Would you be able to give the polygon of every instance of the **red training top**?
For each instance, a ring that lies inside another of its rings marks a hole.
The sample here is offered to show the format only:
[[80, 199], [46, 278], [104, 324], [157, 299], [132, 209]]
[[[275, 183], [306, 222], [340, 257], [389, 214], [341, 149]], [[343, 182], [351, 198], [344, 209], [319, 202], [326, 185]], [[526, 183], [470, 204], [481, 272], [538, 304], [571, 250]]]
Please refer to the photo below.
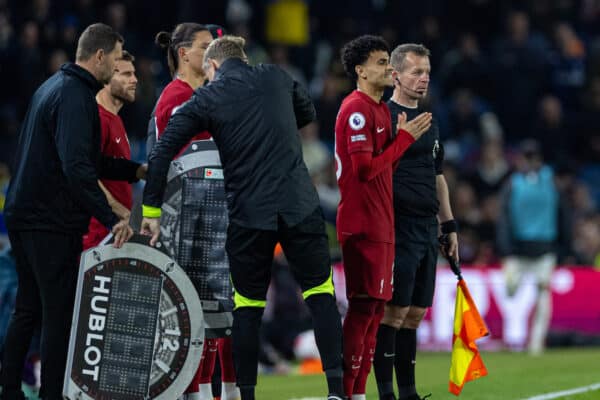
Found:
[[[156, 126], [157, 142], [167, 126], [170, 117], [180, 106], [191, 98], [194, 91], [189, 84], [180, 79], [176, 78], [165, 87], [157, 103], [155, 113], [155, 124]], [[211, 139], [211, 135], [206, 131], [196, 134], [190, 141]], [[179, 154], [180, 154], [186, 149], [184, 148]]]
[[393, 164], [415, 140], [407, 131], [401, 130], [393, 141], [390, 112], [385, 102], [376, 102], [365, 93], [355, 90], [344, 99], [337, 117], [335, 130], [336, 142], [336, 174], [341, 195], [337, 216], [337, 229], [339, 242], [343, 243], [348, 236], [357, 234], [364, 235], [364, 239], [381, 242], [394, 243], [394, 225], [392, 180]]
[[[129, 142], [125, 128], [120, 117], [107, 110], [103, 106], [98, 105], [101, 127], [101, 153], [106, 156], [130, 159], [131, 153]], [[102, 183], [115, 199], [127, 208], [131, 210], [132, 206], [132, 188], [130, 183], [126, 181], [120, 181], [101, 179]], [[88, 232], [83, 238], [83, 243], [84, 249], [96, 246], [109, 232], [107, 228], [94, 218], [92, 218], [89, 225]]]

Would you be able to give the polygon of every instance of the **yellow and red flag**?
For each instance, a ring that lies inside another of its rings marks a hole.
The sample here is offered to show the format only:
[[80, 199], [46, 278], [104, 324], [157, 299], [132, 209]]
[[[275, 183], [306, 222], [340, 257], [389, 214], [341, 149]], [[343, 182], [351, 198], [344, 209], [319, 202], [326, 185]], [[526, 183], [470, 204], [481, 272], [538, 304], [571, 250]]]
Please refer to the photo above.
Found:
[[480, 315], [472, 298], [464, 280], [460, 278], [457, 285], [457, 290], [455, 307], [453, 345], [449, 378], [449, 391], [458, 396], [466, 382], [474, 380], [487, 375], [487, 371], [474, 341], [489, 334], [487, 327]]

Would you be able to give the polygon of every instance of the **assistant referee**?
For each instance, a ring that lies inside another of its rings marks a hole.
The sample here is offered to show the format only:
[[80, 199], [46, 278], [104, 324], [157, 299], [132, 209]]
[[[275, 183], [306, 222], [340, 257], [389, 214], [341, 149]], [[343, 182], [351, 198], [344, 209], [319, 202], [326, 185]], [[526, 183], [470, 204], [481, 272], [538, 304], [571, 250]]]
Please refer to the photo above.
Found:
[[[400, 400], [421, 400], [415, 389], [416, 331], [433, 299], [438, 249], [438, 219], [441, 227], [441, 233], [448, 235], [449, 245], [441, 250], [457, 260], [458, 250], [456, 227], [450, 206], [447, 184], [442, 172], [443, 148], [439, 139], [438, 126], [434, 116], [431, 127], [408, 149], [400, 160], [393, 176], [395, 231], [394, 289], [392, 299], [387, 305], [378, 333], [374, 367], [380, 398], [387, 400], [395, 399], [392, 380], [393, 367], [395, 368]], [[429, 50], [421, 44], [402, 44], [392, 51], [390, 62], [393, 68], [394, 92], [388, 103], [393, 121], [403, 112], [410, 119], [422, 112], [418, 102], [424, 98], [428, 90], [430, 70]]]

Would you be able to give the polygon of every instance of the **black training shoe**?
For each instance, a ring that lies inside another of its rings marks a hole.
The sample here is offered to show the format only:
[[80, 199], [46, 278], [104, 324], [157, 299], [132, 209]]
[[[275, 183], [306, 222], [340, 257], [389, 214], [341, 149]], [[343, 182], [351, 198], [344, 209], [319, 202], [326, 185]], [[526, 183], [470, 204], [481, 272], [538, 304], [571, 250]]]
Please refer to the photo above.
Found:
[[347, 400], [349, 399], [345, 396], [341, 396], [334, 394], [329, 394], [327, 398], [327, 400]]

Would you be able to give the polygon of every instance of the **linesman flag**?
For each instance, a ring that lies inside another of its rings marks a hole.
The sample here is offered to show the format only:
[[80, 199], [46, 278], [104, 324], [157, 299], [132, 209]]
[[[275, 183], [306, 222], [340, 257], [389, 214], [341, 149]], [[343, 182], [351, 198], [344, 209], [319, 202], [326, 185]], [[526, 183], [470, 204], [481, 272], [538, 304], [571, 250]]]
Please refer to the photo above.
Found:
[[[475, 340], [490, 335], [484, 321], [480, 315], [464, 280], [457, 260], [452, 257], [446, 256], [452, 270], [458, 278], [455, 306], [453, 344], [449, 377], [449, 391], [458, 397], [461, 392], [465, 383], [487, 375], [487, 370], [480, 356]], [[439, 244], [446, 249], [449, 244], [447, 235], [441, 235]]]
[[459, 395], [465, 383], [487, 375], [487, 371], [474, 340], [489, 335], [488, 330], [478, 311], [469, 291], [465, 281], [461, 277], [457, 284], [457, 290], [455, 306], [453, 343], [450, 372], [449, 375], [449, 391], [455, 395]]

